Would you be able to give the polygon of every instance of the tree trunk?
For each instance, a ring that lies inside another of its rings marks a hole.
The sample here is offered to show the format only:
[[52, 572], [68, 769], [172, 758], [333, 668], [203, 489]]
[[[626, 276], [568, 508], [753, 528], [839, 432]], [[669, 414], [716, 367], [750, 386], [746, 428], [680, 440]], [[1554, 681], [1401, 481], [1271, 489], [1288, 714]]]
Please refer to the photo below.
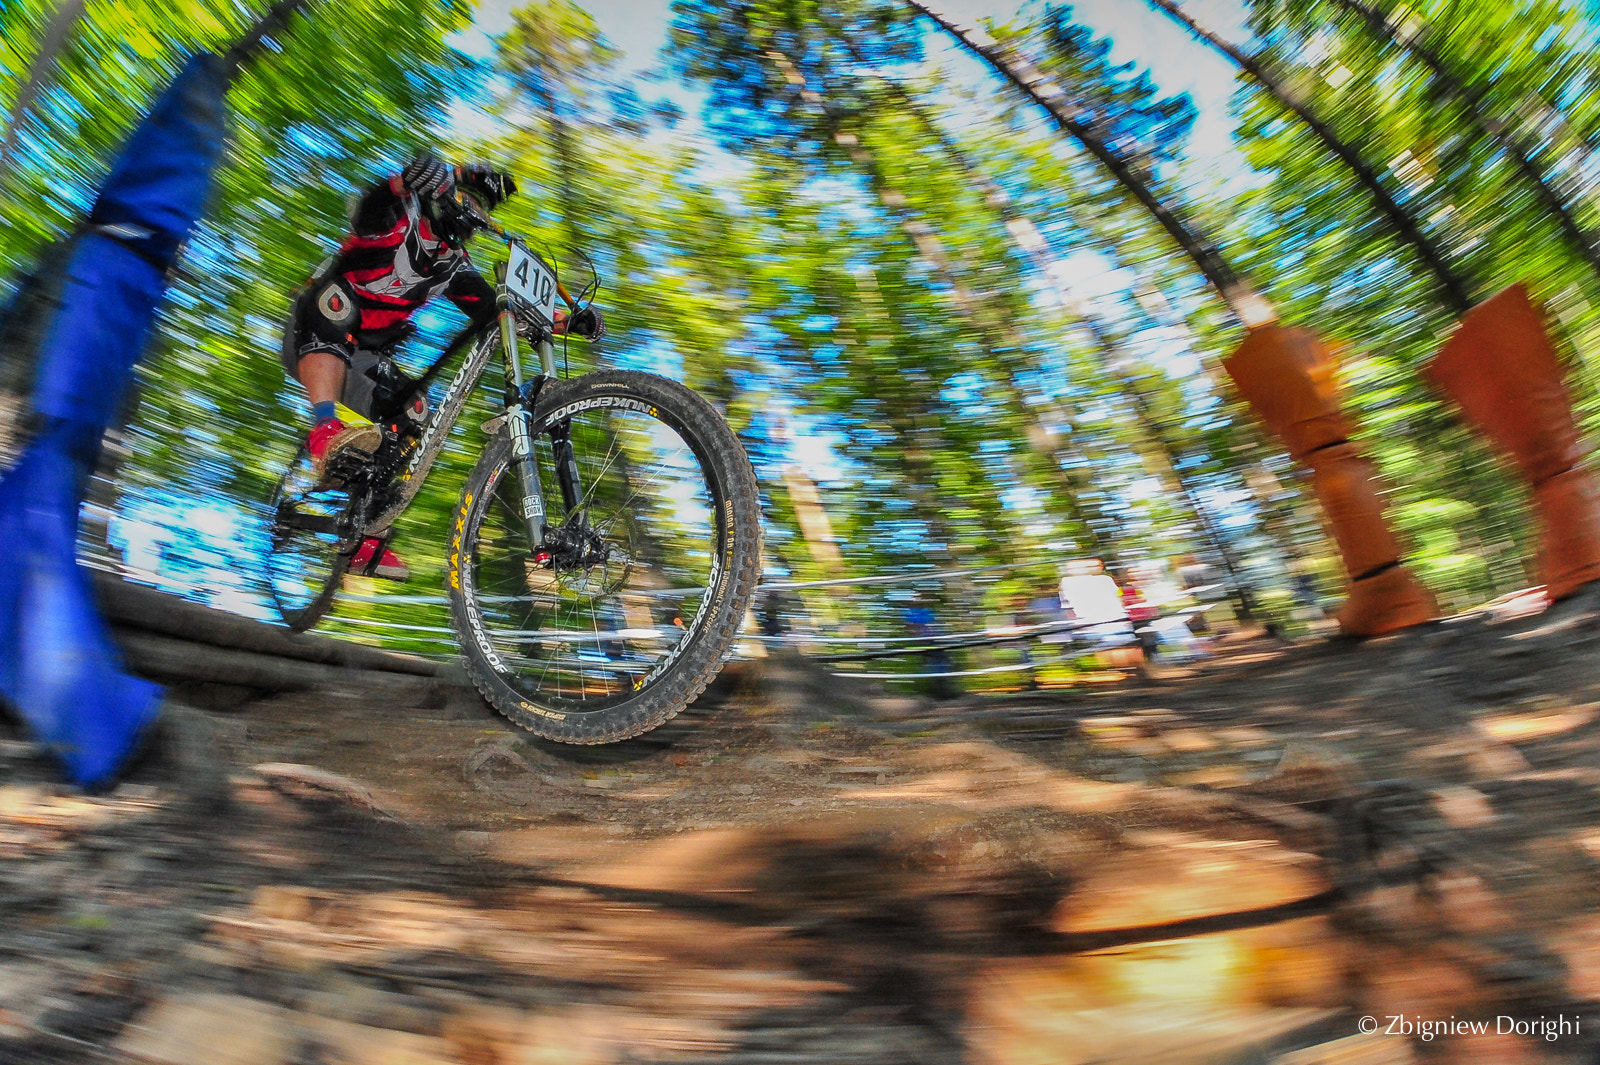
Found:
[[104, 617], [119, 628], [161, 636], [193, 645], [203, 644], [283, 660], [295, 660], [341, 669], [402, 673], [425, 677], [441, 675], [441, 664], [427, 659], [312, 634], [291, 634], [281, 627], [207, 607], [149, 587], [102, 574], [95, 575], [96, 592]]
[[560, 113], [557, 97], [550, 81], [553, 77], [549, 60], [542, 52], [535, 51], [535, 64], [529, 78], [529, 86], [544, 110], [551, 129], [551, 140], [556, 162], [562, 217], [562, 229], [575, 246], [582, 239], [578, 229], [579, 210], [577, 206], [575, 181], [573, 173], [571, 135]]
[[1150, 212], [1213, 285], [1239, 322], [1249, 330], [1278, 320], [1272, 304], [1232, 271], [1213, 242], [1192, 228], [1161, 202], [1154, 192], [1112, 148], [1096, 135], [1081, 106], [1067, 96], [1060, 86], [1046, 78], [1031, 61], [1000, 44], [981, 30], [965, 27], [922, 0], [906, 0], [912, 7], [926, 15], [1050, 114], [1058, 127], [1077, 139], [1101, 160], [1130, 193]]
[[[1003, 338], [1013, 350], [1021, 348], [1021, 337], [997, 338], [979, 301], [954, 274], [943, 246], [929, 226], [906, 211], [906, 196], [887, 182], [875, 156], [854, 133], [836, 129], [832, 138], [866, 174], [875, 194], [923, 257], [945, 281], [963, 314], [984, 336], [984, 347], [993, 354], [1000, 349]], [[1069, 470], [1059, 453], [1049, 446], [1049, 429], [1035, 418], [1034, 431], [1027, 433], [1030, 446], [1050, 467], [1071, 516], [1088, 535], [1097, 554], [1115, 559], [1117, 545], [1101, 530], [1082, 507], [1087, 488]], [[798, 89], [803, 100], [832, 124], [837, 119], [827, 101], [806, 83], [805, 78], [789, 57], [774, 49], [765, 53], [789, 83]], [[1029, 405], [1023, 400], [1010, 367], [1001, 367], [1009, 400], [1021, 417], [1030, 418]]]
[[1464, 314], [1472, 305], [1471, 285], [1450, 268], [1443, 253], [1422, 230], [1417, 220], [1397, 202], [1383, 185], [1375, 169], [1363, 158], [1358, 149], [1344, 140], [1258, 58], [1234, 46], [1196, 21], [1173, 0], [1148, 0], [1188, 29], [1195, 37], [1230, 59], [1253, 78], [1282, 105], [1297, 116], [1368, 192], [1400, 238], [1410, 244], [1434, 278], [1447, 303], [1456, 315]]
[[112, 631], [129, 667], [133, 672], [167, 683], [200, 683], [223, 684], [269, 691], [302, 691], [359, 684], [366, 688], [378, 683], [416, 698], [436, 688], [439, 682], [434, 677], [388, 672], [374, 672], [192, 642], [128, 629], [116, 628]]
[[1075, 138], [1102, 163], [1168, 233], [1216, 289], [1239, 322], [1248, 329], [1274, 322], [1278, 316], [1269, 302], [1233, 271], [1213, 242], [1203, 236], [1158, 197], [1152, 188], [1136, 174], [1131, 163], [1096, 133], [1089, 115], [1053, 80], [1043, 75], [1032, 61], [1001, 44], [981, 30], [964, 26], [922, 0], [906, 0], [911, 6], [935, 22], [963, 46], [994, 69], [1048, 113], [1059, 128]]
[[310, 0], [276, 0], [266, 13], [251, 26], [232, 46], [223, 58], [236, 74], [242, 64], [252, 58], [266, 37], [283, 29], [291, 15], [299, 8], [305, 5]]
[[[932, 529], [940, 541], [948, 545], [958, 541], [946, 518], [946, 508], [930, 487], [937, 482], [937, 472], [929, 456], [945, 448], [946, 444], [932, 420], [921, 416], [924, 412], [908, 409], [895, 398], [886, 401], [890, 429], [903, 446], [897, 450], [898, 465], [916, 516]], [[874, 275], [869, 271], [854, 275], [859, 306], [877, 309], [887, 317], [887, 304], [882, 300]], [[944, 561], [951, 566], [959, 566], [960, 560], [947, 547], [943, 552]], [[858, 340], [864, 347], [871, 342], [861, 336]], [[860, 319], [851, 319], [859, 333]]]
[[18, 138], [20, 125], [42, 86], [47, 82], [54, 68], [56, 60], [87, 5], [87, 0], [60, 0], [6, 118], [3, 137], [0, 141], [0, 180], [3, 178]]
[[1461, 106], [1484, 136], [1490, 139], [1533, 187], [1538, 198], [1555, 218], [1567, 239], [1600, 279], [1600, 237], [1584, 228], [1577, 220], [1573, 203], [1555, 185], [1550, 176], [1537, 160], [1538, 148], [1487, 112], [1483, 102], [1484, 90], [1469, 86], [1440, 55], [1425, 43], [1420, 32], [1409, 32], [1365, 0], [1334, 0], [1337, 4], [1360, 16], [1376, 35], [1399, 46], [1426, 66], [1441, 92]]
[[[1257, 421], [1246, 419], [1239, 423], [1240, 430], [1255, 458], [1242, 460], [1241, 482], [1254, 501], [1265, 533], [1274, 544], [1282, 557], [1293, 563], [1304, 563], [1305, 558], [1292, 533], [1293, 528], [1316, 528], [1322, 536], [1324, 525], [1320, 510], [1299, 491], [1283, 489], [1276, 476], [1265, 467], [1263, 456], [1281, 453], [1281, 446], [1269, 442]], [[1154, 283], [1145, 280], [1135, 297], [1154, 321], [1183, 335], [1187, 347], [1197, 348], [1193, 331], [1188, 322]], [[1126, 261], [1113, 250], [1111, 257], [1119, 268], [1133, 271], [1137, 265]], [[1272, 495], [1277, 491], [1282, 491], [1292, 501], [1286, 504], [1275, 503]], [[1290, 535], [1280, 535], [1277, 529], [1284, 525], [1291, 530]], [[1226, 377], [1226, 370], [1219, 365], [1216, 369], [1222, 379]]]
[[[888, 183], [872, 154], [856, 138], [851, 145], [854, 161], [863, 168], [880, 200], [915, 247], [950, 288], [953, 298], [965, 318], [982, 334], [984, 347], [993, 355], [1001, 349], [1021, 350], [1023, 338], [993, 322], [979, 300], [956, 275], [941, 241], [931, 228], [906, 210], [906, 196]], [[1119, 554], [1116, 543], [1101, 527], [1110, 523], [1099, 520], [1084, 506], [1089, 487], [1071, 471], [1071, 457], [1050, 445], [1050, 429], [1032, 413], [1016, 381], [1014, 370], [1004, 359], [997, 356], [1010, 406], [1024, 419], [1033, 419], [1027, 437], [1031, 448], [1048, 465], [1071, 515], [1089, 536], [1094, 551], [1102, 557], [1115, 559]]]
[[[883, 83], [902, 103], [929, 135], [936, 139], [949, 159], [955, 164], [966, 182], [983, 196], [987, 204], [998, 212], [1014, 243], [1055, 294], [1062, 305], [1076, 313], [1080, 324], [1089, 335], [1108, 376], [1117, 382], [1134, 411], [1143, 435], [1159, 454], [1161, 464], [1177, 493], [1187, 502], [1206, 544], [1213, 550], [1230, 578], [1230, 590], [1243, 618], [1249, 620], [1253, 613], [1251, 594], [1243, 579], [1244, 568], [1201, 503], [1196, 489], [1181, 475], [1179, 458], [1181, 451], [1171, 440], [1135, 379], [1118, 375], [1116, 365], [1121, 357], [1114, 341], [1092, 313], [1057, 283], [1048, 241], [1027, 216], [1016, 209], [1010, 195], [973, 162], [960, 145], [947, 136], [920, 105], [900, 86], [884, 79]], [[865, 61], [847, 39], [853, 58]]]
[[[0, 179], [4, 175], [17, 141], [21, 124], [28, 110], [53, 71], [56, 60], [86, 8], [88, 0], [60, 0], [25, 78], [9, 110], [0, 140]], [[266, 36], [282, 28], [290, 15], [308, 0], [277, 0], [268, 10], [230, 49], [225, 59], [235, 69], [252, 55]]]
[[[798, 529], [813, 563], [822, 579], [835, 580], [846, 576], [844, 563], [832, 523], [824, 506], [820, 486], [801, 465], [791, 462], [784, 465], [781, 476]], [[850, 585], [839, 585], [835, 591], [814, 606], [808, 604], [809, 611], [831, 626], [839, 623], [839, 614], [834, 604], [835, 599], [849, 599], [856, 590]]]

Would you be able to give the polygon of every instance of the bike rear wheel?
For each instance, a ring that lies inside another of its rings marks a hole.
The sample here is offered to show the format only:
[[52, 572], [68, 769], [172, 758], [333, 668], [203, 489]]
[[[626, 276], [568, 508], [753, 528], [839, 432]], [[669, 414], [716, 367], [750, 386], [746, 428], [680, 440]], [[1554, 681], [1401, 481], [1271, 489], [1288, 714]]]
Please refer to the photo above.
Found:
[[319, 488], [307, 450], [302, 447], [277, 485], [268, 508], [269, 551], [265, 560], [268, 591], [284, 622], [292, 632], [302, 632], [314, 626], [328, 611], [339, 589], [355, 547], [351, 526], [349, 496], [341, 489]]
[[[547, 739], [580, 744], [606, 743], [635, 736], [664, 723], [700, 694], [731, 652], [757, 579], [761, 543], [756, 480], [743, 447], [712, 406], [681, 384], [645, 373], [601, 372], [547, 386], [533, 413], [537, 463], [549, 512], [545, 554], [532, 553], [522, 515], [521, 490], [507, 431], [495, 436], [466, 484], [452, 525], [447, 572], [453, 620], [469, 674], [484, 697], [509, 719]], [[583, 495], [576, 508], [563, 507], [550, 430], [569, 433]]]

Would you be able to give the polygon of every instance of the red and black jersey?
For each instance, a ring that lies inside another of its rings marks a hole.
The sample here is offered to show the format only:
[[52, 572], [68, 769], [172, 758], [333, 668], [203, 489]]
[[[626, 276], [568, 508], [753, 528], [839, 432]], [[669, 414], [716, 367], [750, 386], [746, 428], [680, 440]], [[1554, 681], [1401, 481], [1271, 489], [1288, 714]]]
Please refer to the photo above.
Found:
[[358, 203], [353, 220], [353, 231], [345, 240], [327, 276], [343, 278], [354, 295], [359, 316], [352, 338], [359, 349], [378, 345], [430, 298], [443, 294], [474, 321], [485, 321], [496, 314], [495, 291], [471, 264], [464, 248], [447, 242], [434, 233], [416, 195], [406, 191], [398, 175], [371, 188]]

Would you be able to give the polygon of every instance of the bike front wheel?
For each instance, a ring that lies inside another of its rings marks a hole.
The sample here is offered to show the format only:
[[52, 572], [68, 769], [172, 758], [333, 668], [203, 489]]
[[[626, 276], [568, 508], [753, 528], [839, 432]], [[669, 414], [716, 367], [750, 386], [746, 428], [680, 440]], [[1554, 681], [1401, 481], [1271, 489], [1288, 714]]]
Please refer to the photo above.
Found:
[[266, 578], [269, 593], [289, 631], [302, 632], [314, 626], [326, 613], [337, 594], [355, 547], [351, 531], [349, 496], [343, 490], [319, 487], [310, 457], [303, 445], [274, 491], [268, 513], [269, 549], [266, 558]]
[[[580, 744], [605, 743], [633, 737], [666, 722], [699, 695], [731, 653], [757, 579], [760, 544], [759, 502], [753, 470], [738, 439], [711, 405], [681, 384], [652, 375], [618, 370], [547, 385], [532, 414], [536, 464], [550, 512], [543, 549], [532, 551], [523, 515], [522, 490], [507, 431], [495, 435], [464, 488], [451, 528], [447, 570], [452, 616], [469, 675], [487, 700], [512, 721], [547, 739]], [[554, 440], [570, 439], [576, 475], [574, 507], [564, 506]]]

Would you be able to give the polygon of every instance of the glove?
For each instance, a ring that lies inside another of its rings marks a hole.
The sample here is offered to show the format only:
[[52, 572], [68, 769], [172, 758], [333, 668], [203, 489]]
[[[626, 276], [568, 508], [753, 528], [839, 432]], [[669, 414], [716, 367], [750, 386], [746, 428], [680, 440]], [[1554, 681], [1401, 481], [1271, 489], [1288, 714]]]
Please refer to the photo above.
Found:
[[510, 174], [500, 171], [485, 163], [470, 163], [461, 167], [461, 181], [486, 191], [491, 199], [490, 206], [492, 210], [515, 194], [517, 190], [516, 182]]
[[592, 340], [598, 340], [606, 334], [602, 315], [597, 308], [586, 306], [571, 315], [567, 323], [567, 334], [577, 335]]
[[402, 171], [402, 180], [408, 190], [420, 197], [439, 199], [446, 197], [454, 187], [454, 172], [452, 167], [430, 154], [422, 154], [413, 159]]

